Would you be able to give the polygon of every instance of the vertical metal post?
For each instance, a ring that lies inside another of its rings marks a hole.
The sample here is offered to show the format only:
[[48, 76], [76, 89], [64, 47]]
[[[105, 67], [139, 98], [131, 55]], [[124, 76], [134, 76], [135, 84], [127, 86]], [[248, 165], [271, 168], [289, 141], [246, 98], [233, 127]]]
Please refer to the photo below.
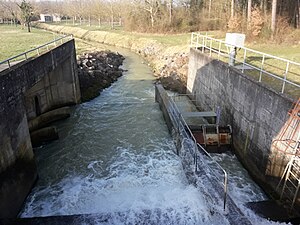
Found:
[[294, 207], [294, 205], [297, 199], [298, 194], [300, 187], [300, 183], [298, 179], [298, 184], [294, 195], [291, 207], [291, 211]]
[[242, 73], [244, 73], [244, 68], [246, 60], [246, 55], [247, 51], [248, 50], [244, 49], [244, 53], [243, 62]]
[[197, 34], [196, 38], [197, 36], [196, 41], [196, 49], [198, 49], [199, 45], [199, 34]]
[[40, 54], [39, 49], [38, 47], [37, 51], [38, 57]]
[[10, 61], [8, 60], [7, 62], [10, 69], [11, 65], [10, 67]]
[[221, 43], [222, 45], [221, 41], [219, 41], [219, 45], [218, 54], [218, 60], [220, 60], [221, 48]]
[[227, 189], [228, 177], [226, 172], [225, 171], [224, 178], [224, 203], [223, 208], [225, 212], [226, 207], [227, 193]]
[[28, 59], [27, 54], [28, 53], [23, 54], [25, 55], [25, 60], [27, 60]]
[[281, 93], [284, 93], [285, 85], [286, 81], [289, 68], [289, 60], [286, 65], [286, 70], [285, 71], [283, 84]]
[[198, 170], [198, 165], [197, 152], [198, 150], [197, 143], [193, 143], [195, 144], [195, 147], [194, 159], [195, 163], [195, 172], [199, 171]]
[[210, 39], [210, 58], [212, 55], [212, 39]]
[[261, 82], [262, 78], [262, 73], [265, 59], [265, 55], [263, 53], [263, 56], [260, 70], [259, 82]]
[[204, 37], [203, 35], [202, 37], [202, 53], [204, 53], [205, 44]]

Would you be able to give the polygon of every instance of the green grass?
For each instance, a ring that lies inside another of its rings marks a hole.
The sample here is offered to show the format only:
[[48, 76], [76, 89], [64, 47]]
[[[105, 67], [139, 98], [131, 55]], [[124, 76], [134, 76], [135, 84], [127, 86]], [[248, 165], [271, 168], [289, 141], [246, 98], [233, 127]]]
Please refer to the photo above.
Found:
[[279, 45], [273, 44], [248, 44], [249, 48], [259, 51], [271, 54], [272, 55], [276, 55], [274, 56], [280, 57], [293, 61], [300, 63], [300, 44], [296, 45], [291, 45], [283, 44]]
[[28, 33], [26, 29], [21, 29], [21, 25], [17, 27], [9, 25], [0, 25], [0, 62], [10, 57], [17, 55], [46, 43], [52, 41], [59, 36], [50, 32], [38, 29], [32, 28], [32, 32]]
[[[50, 32], [32, 28], [32, 33], [28, 33], [25, 29], [23, 31], [19, 25], [19, 27], [5, 25], [0, 27], [0, 61], [12, 56], [16, 55], [50, 41], [58, 36]], [[190, 33], [178, 34], [150, 34], [123, 31], [122, 27], [117, 27], [113, 30], [108, 26], [101, 26], [95, 25], [88, 26], [87, 24], [79, 25], [78, 24], [74, 25], [69, 21], [67, 25], [65, 22], [57, 23], [53, 23], [53, 25], [82, 28], [82, 29], [90, 31], [105, 31], [118, 34], [130, 35], [136, 38], [143, 38], [151, 40], [155, 40], [167, 47], [180, 46], [188, 46], [190, 42]], [[279, 45], [274, 44], [246, 43], [246, 47], [265, 53], [291, 60], [296, 62], [300, 62], [300, 43], [296, 45], [289, 45], [285, 44]], [[267, 58], [265, 60], [264, 70], [282, 77], [284, 76], [286, 66], [285, 62], [273, 59]], [[83, 52], [91, 50], [103, 49], [103, 46], [95, 46], [95, 43], [92, 44], [86, 41], [76, 39], [76, 45], [77, 53], [80, 54]], [[278, 91], [281, 91], [282, 86], [282, 82], [269, 76], [266, 74], [262, 74], [261, 81], [271, 86]], [[300, 84], [300, 66], [290, 66], [287, 79]], [[247, 53], [247, 58], [246, 62], [259, 68], [261, 67], [262, 56], [254, 53]], [[295, 97], [300, 96], [300, 89], [287, 84], [285, 93]], [[220, 31], [212, 31], [207, 33], [209, 35], [215, 38], [221, 39], [225, 37], [225, 33]], [[258, 80], [260, 76], [259, 71], [249, 70], [244, 72]], [[243, 62], [243, 52], [238, 52], [238, 59]], [[218, 49], [218, 44], [212, 43], [214, 48]], [[219, 59], [228, 62], [228, 59], [222, 57]], [[226, 53], [228, 49], [221, 49]], [[213, 57], [217, 57], [214, 53]], [[200, 33], [205, 34], [205, 32]]]
[[77, 55], [81, 55], [83, 53], [93, 51], [99, 51], [106, 50], [109, 48], [105, 48], [102, 44], [95, 42], [85, 41], [81, 39], [76, 38], [75, 41], [76, 53]]
[[[108, 31], [106, 32], [121, 34], [128, 35], [132, 36], [136, 38], [144, 38], [158, 41], [158, 42], [167, 46], [188, 45], [190, 44], [191, 33], [173, 34], [161, 34], [145, 33], [131, 32], [125, 31], [124, 32], [123, 27], [117, 26], [113, 29], [111, 29], [111, 27], [107, 25], [101, 25], [100, 28], [98, 24], [93, 24], [90, 26], [85, 23], [85, 24], [80, 25], [78, 22], [73, 25], [72, 21], [68, 21], [66, 24], [66, 22], [52, 23], [52, 24], [57, 26], [74, 27], [81, 28], [90, 31]], [[211, 35], [215, 37], [219, 37], [223, 36], [224, 32], [216, 31], [210, 31], [208, 32], [203, 32], [203, 34], [208, 33], [206, 34]]]
[[[247, 56], [245, 61], [246, 63], [256, 67], [258, 69], [245, 69], [243, 73], [252, 77], [256, 80], [261, 82], [271, 87], [276, 91], [281, 92], [283, 88], [284, 81], [277, 78], [269, 74], [272, 74], [284, 79], [285, 75], [288, 81], [291, 81], [299, 85], [300, 83], [300, 65], [289, 63], [288, 69], [288, 73], [286, 73], [287, 63], [286, 61], [281, 60], [273, 58], [274, 57], [265, 56], [263, 67], [262, 68], [263, 55], [247, 50], [246, 55]], [[300, 45], [290, 45], [284, 44], [280, 45], [270, 44], [266, 44], [246, 43], [246, 47], [260, 52], [290, 60], [294, 62], [300, 62]], [[292, 97], [297, 98], [300, 96], [300, 89], [294, 85], [285, 83], [284, 92]], [[227, 55], [226, 57], [220, 57], [220, 61], [229, 62], [228, 55], [229, 50], [223, 43], [220, 51]], [[237, 60], [236, 64], [241, 64], [244, 60], [244, 50], [240, 49], [237, 53]], [[217, 52], [219, 48], [219, 42], [212, 41], [212, 46]], [[219, 57], [217, 53], [212, 52], [212, 57], [217, 58]], [[208, 40], [206, 46], [210, 46], [210, 41]], [[260, 72], [260, 68], [267, 72]], [[209, 53], [209, 50], [206, 50], [206, 53]]]

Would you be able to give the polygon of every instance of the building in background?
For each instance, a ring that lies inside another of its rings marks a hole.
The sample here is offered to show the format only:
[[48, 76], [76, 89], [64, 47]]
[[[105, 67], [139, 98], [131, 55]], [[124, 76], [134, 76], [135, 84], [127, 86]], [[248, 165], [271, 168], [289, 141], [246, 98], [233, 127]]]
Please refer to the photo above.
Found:
[[61, 20], [61, 16], [58, 14], [40, 14], [40, 22], [60, 22]]

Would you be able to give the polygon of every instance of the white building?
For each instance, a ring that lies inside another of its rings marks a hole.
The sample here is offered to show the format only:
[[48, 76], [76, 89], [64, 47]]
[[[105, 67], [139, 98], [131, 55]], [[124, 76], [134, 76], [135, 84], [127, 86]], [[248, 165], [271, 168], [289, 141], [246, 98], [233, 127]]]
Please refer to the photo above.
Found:
[[61, 20], [61, 16], [58, 14], [40, 14], [40, 22], [60, 22]]

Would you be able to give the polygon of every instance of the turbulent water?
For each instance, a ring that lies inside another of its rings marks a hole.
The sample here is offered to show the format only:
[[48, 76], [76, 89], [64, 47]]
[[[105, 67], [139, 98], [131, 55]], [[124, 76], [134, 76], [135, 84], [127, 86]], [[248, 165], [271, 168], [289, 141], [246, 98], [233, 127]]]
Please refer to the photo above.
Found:
[[[215, 206], [210, 204], [200, 190], [187, 181], [180, 159], [175, 153], [175, 147], [169, 134], [158, 105], [154, 100], [153, 76], [150, 70], [137, 55], [126, 52], [121, 52], [126, 58], [123, 67], [129, 71], [109, 88], [102, 92], [100, 96], [93, 100], [75, 107], [70, 118], [57, 124], [59, 132], [60, 139], [35, 150], [38, 163], [39, 179], [20, 214], [20, 217], [34, 217], [60, 215], [87, 214], [101, 214], [111, 215], [109, 221], [102, 221], [95, 219], [95, 224], [218, 224], [229, 224], [224, 215], [221, 206]], [[239, 189], [237, 193], [249, 194]], [[259, 219], [262, 225], [267, 221]], [[245, 199], [245, 195], [240, 197]]]

